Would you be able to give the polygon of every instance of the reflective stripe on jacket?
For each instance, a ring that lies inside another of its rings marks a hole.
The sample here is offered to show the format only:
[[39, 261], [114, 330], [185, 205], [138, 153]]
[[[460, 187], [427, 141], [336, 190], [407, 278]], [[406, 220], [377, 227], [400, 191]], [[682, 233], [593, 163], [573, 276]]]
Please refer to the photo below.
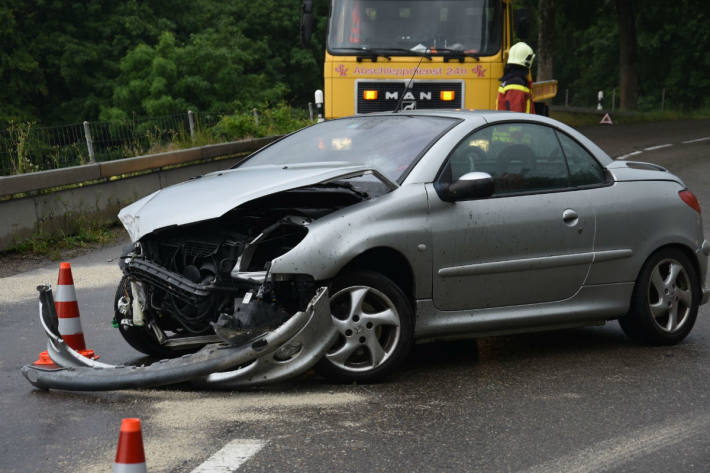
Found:
[[532, 99], [531, 89], [527, 86], [518, 84], [511, 84], [503, 82], [498, 90], [496, 110], [503, 110], [528, 113], [535, 113], [534, 106]]

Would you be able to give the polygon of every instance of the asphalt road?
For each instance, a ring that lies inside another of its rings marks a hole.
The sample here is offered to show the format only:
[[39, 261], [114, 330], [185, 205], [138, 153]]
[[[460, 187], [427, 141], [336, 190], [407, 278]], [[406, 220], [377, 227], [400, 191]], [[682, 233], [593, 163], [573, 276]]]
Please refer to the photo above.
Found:
[[[367, 471], [586, 472], [609, 471], [640, 472], [708, 472], [710, 460], [710, 305], [702, 306], [695, 329], [682, 345], [664, 348], [640, 346], [627, 340], [615, 322], [599, 327], [417, 346], [404, 368], [387, 382], [375, 385], [332, 385], [311, 374], [287, 383], [239, 392], [204, 392], [181, 388], [101, 393], [75, 393], [34, 390], [19, 373], [21, 365], [34, 361], [46, 342], [38, 324], [35, 285], [56, 280], [57, 263], [0, 280], [0, 472], [94, 472], [111, 470], [121, 418], [141, 417], [148, 467], [151, 472], [190, 472], [231, 441], [259, 440], [261, 448], [243, 463], [238, 471]], [[595, 127], [584, 131], [614, 157], [642, 151], [627, 158], [660, 163], [684, 179], [706, 209], [710, 209], [710, 140], [688, 142], [710, 135], [710, 120], [629, 126]], [[71, 259], [87, 344], [109, 362], [138, 362], [141, 355], [129, 348], [111, 326], [111, 301], [120, 275], [115, 261], [120, 245]], [[710, 216], [705, 218], [705, 233], [710, 236]]]

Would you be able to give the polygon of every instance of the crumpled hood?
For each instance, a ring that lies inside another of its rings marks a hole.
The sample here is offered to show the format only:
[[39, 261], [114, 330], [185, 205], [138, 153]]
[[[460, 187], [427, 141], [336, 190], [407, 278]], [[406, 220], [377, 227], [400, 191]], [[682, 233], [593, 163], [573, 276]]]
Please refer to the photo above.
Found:
[[159, 190], [122, 209], [118, 216], [134, 242], [157, 229], [177, 225], [181, 225], [216, 218], [247, 202], [267, 195], [314, 184], [368, 169], [362, 166], [343, 162], [330, 162], [287, 165], [272, 165], [237, 168], [214, 172]]

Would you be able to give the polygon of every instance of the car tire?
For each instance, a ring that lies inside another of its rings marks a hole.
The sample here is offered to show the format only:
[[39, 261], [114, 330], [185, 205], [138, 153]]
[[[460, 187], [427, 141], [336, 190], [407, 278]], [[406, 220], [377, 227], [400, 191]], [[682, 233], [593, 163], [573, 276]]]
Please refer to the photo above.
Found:
[[678, 343], [684, 339], [692, 329], [696, 319], [701, 295], [699, 281], [695, 267], [687, 256], [677, 248], [666, 248], [656, 252], [645, 262], [635, 284], [629, 313], [618, 320], [622, 328], [630, 338], [643, 343], [654, 345], [670, 345]]
[[378, 273], [368, 271], [347, 272], [334, 280], [331, 286], [331, 317], [339, 333], [339, 338], [318, 363], [316, 369], [320, 374], [333, 381], [340, 382], [372, 382], [380, 380], [394, 371], [405, 359], [411, 349], [413, 341], [413, 310], [410, 302], [400, 288], [388, 278]]
[[117, 322], [118, 328], [125, 341], [133, 348], [147, 355], [159, 357], [174, 356], [181, 354], [173, 350], [162, 347], [145, 326], [139, 327], [128, 325], [124, 325], [120, 323], [121, 319], [126, 317], [118, 311], [118, 303], [122, 296], [132, 297], [131, 287], [125, 275], [121, 280], [117, 288], [114, 300], [114, 321]]

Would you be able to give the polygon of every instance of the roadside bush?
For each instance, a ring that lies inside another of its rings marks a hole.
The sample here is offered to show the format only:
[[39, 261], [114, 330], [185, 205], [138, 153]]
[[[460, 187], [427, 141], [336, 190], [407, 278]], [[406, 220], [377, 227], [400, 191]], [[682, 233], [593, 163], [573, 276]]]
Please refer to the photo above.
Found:
[[295, 109], [282, 103], [274, 107], [264, 107], [263, 111], [257, 111], [257, 116], [252, 113], [239, 113], [225, 116], [208, 132], [215, 138], [226, 140], [235, 140], [256, 137], [260, 137], [290, 133], [311, 124], [306, 111]]

